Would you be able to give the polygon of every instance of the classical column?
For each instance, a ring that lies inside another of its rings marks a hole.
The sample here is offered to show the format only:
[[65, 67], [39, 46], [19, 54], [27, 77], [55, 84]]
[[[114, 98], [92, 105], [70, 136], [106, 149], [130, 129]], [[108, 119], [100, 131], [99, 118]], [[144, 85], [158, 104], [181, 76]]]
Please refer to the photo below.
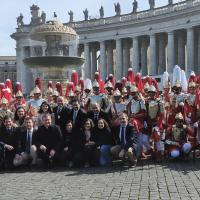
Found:
[[122, 41], [121, 39], [117, 39], [116, 42], [116, 63], [115, 76], [117, 81], [120, 80], [121, 80], [123, 72], [123, 66], [122, 62], [123, 64], [122, 53]]
[[107, 64], [108, 74], [113, 74], [114, 73], [113, 68], [113, 63], [114, 65], [113, 60], [113, 46], [112, 42], [109, 42], [107, 46]]
[[92, 79], [94, 75], [97, 70], [97, 50], [95, 45], [94, 43], [91, 47], [91, 61], [92, 59], [91, 63], [92, 63], [91, 69], [91, 73]]
[[23, 91], [25, 91], [25, 81], [23, 77], [25, 77], [25, 68], [22, 61], [25, 58], [23, 48], [21, 47], [17, 44], [16, 47], [17, 45], [16, 50], [16, 56], [17, 68], [16, 66], [17, 72], [17, 82], [18, 80], [21, 84], [23, 88]]
[[183, 33], [178, 33], [178, 65], [181, 67], [185, 67], [185, 48], [184, 37]]
[[167, 59], [168, 57], [167, 62], [167, 69], [168, 73], [172, 73], [173, 72], [174, 62], [174, 58], [175, 60], [174, 55], [174, 47], [175, 49], [174, 40], [174, 32], [172, 31], [170, 32], [168, 32], [168, 38], [167, 53]]
[[128, 40], [124, 40], [123, 45], [123, 76], [127, 76], [126, 75], [128, 71], [128, 68], [130, 68], [130, 49], [129, 42]]
[[139, 72], [139, 46], [138, 37], [134, 37], [132, 40], [133, 48], [133, 63], [132, 61], [133, 65], [133, 69], [135, 73]]
[[42, 56], [45, 56], [46, 54], [46, 46], [42, 46]]
[[141, 63], [142, 75], [147, 75], [148, 74], [147, 65], [147, 42], [144, 38], [141, 43]]
[[105, 41], [101, 41], [100, 44], [100, 71], [102, 80], [105, 80], [107, 75], [107, 71], [106, 60], [106, 50]]
[[197, 66], [198, 64], [197, 68], [197, 72], [200, 72], [200, 30], [197, 31], [198, 37], [197, 36], [198, 40], [197, 51]]
[[149, 65], [150, 63], [149, 70], [149, 74], [152, 75], [157, 75], [157, 71], [156, 56], [156, 38], [155, 34], [151, 34], [153, 35], [150, 35], [150, 50], [149, 48], [150, 52], [150, 61]]
[[159, 54], [158, 61], [158, 74], [163, 74], [166, 70], [166, 59], [165, 61], [166, 56], [165, 45], [165, 40], [164, 35], [160, 35], [158, 45], [159, 52], [157, 53]]
[[85, 71], [84, 78], [91, 78], [91, 63], [90, 54], [90, 50], [89, 43], [84, 43], [84, 51], [85, 63], [84, 68], [85, 70], [84, 73]]
[[187, 66], [186, 71], [189, 71], [194, 70], [194, 30], [193, 28], [189, 28], [188, 30], [187, 28]]

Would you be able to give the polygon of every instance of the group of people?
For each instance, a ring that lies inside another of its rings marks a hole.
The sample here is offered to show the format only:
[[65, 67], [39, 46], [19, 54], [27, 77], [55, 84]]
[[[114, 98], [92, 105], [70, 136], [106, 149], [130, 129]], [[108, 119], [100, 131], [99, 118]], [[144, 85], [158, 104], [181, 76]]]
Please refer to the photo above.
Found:
[[66, 90], [66, 94], [63, 94], [62, 84], [57, 82], [54, 89], [52, 82], [49, 82], [46, 90], [42, 90], [42, 81], [38, 78], [35, 82], [35, 88], [31, 93], [29, 99], [24, 98], [20, 83], [16, 83], [14, 90], [12, 92], [12, 82], [8, 80], [0, 85], [0, 167], [12, 168], [27, 165], [35, 167], [42, 164], [46, 167], [63, 165], [68, 167], [95, 166], [111, 166], [113, 159], [119, 159], [126, 162], [131, 166], [135, 165], [138, 159], [146, 159], [153, 158], [157, 161], [161, 161], [167, 157], [171, 159], [187, 159], [191, 150], [197, 147], [199, 143], [199, 130], [200, 96], [199, 89], [200, 78], [192, 72], [187, 81], [184, 71], [179, 66], [174, 67], [173, 79], [170, 84], [169, 76], [166, 71], [163, 76], [163, 91], [159, 92], [158, 86], [156, 80], [149, 76], [143, 77], [129, 69], [127, 76], [116, 82], [111, 73], [104, 83], [101, 79], [99, 73], [95, 73], [93, 84], [90, 79], [83, 80], [78, 78], [77, 72], [72, 72], [71, 81], [67, 85]]

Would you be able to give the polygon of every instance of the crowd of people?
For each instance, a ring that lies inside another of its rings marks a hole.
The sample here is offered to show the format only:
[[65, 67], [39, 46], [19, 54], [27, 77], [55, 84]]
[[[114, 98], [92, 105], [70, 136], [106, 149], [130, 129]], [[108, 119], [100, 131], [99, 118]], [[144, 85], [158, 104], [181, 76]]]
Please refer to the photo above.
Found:
[[13, 90], [10, 79], [0, 85], [0, 168], [14, 168], [27, 165], [33, 167], [42, 166], [46, 167], [59, 166], [77, 167], [86, 166], [111, 166], [113, 160], [118, 159], [127, 163], [131, 166], [135, 166], [139, 159], [154, 159], [159, 162], [165, 159], [180, 159], [187, 160], [191, 151], [197, 147], [199, 143], [200, 118], [200, 77], [196, 75], [192, 72], [187, 80], [184, 71], [176, 65], [171, 80], [167, 72], [163, 73], [162, 83], [163, 87], [160, 93], [156, 80], [149, 76], [143, 77], [139, 73], [135, 75], [132, 69], [128, 70], [127, 77], [123, 77], [120, 81], [115, 81], [114, 77], [111, 73], [104, 83], [101, 79], [99, 73], [95, 73], [93, 82], [89, 79], [83, 80], [78, 78], [78, 74], [75, 70], [71, 76], [71, 82], [68, 81], [65, 94], [61, 83], [57, 82], [54, 87], [52, 80], [48, 82], [47, 89], [43, 88], [42, 80], [38, 77], [35, 82], [35, 87], [27, 100], [24, 97], [21, 84], [17, 82]]

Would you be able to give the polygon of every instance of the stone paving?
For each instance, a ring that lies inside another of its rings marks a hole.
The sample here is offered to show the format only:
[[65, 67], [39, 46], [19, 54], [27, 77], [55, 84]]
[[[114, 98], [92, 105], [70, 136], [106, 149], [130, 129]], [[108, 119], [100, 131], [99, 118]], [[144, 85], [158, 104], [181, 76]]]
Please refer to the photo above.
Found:
[[12, 172], [0, 172], [0, 200], [21, 200], [25, 199], [30, 200], [65, 200], [69, 199], [80, 200], [90, 199], [94, 200], [98, 199], [107, 200], [115, 200], [119, 199], [124, 200], [134, 200], [139, 199], [144, 200], [150, 199], [154, 200], [159, 199], [165, 199], [186, 200], [192, 199], [196, 200], [200, 199], [200, 161], [193, 162], [191, 161], [186, 163], [182, 162], [168, 162], [161, 164], [156, 164], [151, 161], [145, 161], [145, 163], [139, 163], [137, 167], [131, 168], [117, 164], [110, 168], [99, 168], [75, 169], [71, 170], [67, 169], [60, 169], [48, 171], [42, 171], [38, 170], [34, 171], [25, 171], [20, 170]]

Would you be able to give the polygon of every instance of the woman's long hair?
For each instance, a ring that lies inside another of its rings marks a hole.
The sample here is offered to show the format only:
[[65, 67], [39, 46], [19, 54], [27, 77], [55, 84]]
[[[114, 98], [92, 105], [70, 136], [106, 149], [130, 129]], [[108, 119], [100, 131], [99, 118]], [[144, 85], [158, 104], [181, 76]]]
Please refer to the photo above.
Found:
[[26, 111], [24, 107], [23, 106], [19, 106], [15, 111], [14, 116], [14, 121], [18, 121], [19, 119], [19, 117], [17, 113], [19, 109], [23, 109], [25, 114], [23, 118], [25, 118], [26, 114]]
[[91, 126], [91, 131], [94, 127], [94, 123], [92, 119], [88, 118], [86, 119], [85, 119], [82, 126], [82, 129], [84, 132], [85, 128], [85, 124], [88, 120], [89, 121]]
[[47, 105], [48, 107], [48, 111], [46, 111], [50, 114], [52, 114], [53, 111], [52, 110], [50, 105], [45, 101], [43, 102], [42, 103], [40, 107], [38, 112], [39, 114], [43, 114], [44, 112], [42, 108], [43, 105]]
[[[102, 118], [98, 119], [98, 120], [97, 124], [100, 120], [103, 121], [104, 125], [104, 128], [102, 129], [106, 130], [111, 131], [111, 130], [106, 120]], [[97, 128], [98, 130], [102, 130], [98, 128], [98, 125]]]

